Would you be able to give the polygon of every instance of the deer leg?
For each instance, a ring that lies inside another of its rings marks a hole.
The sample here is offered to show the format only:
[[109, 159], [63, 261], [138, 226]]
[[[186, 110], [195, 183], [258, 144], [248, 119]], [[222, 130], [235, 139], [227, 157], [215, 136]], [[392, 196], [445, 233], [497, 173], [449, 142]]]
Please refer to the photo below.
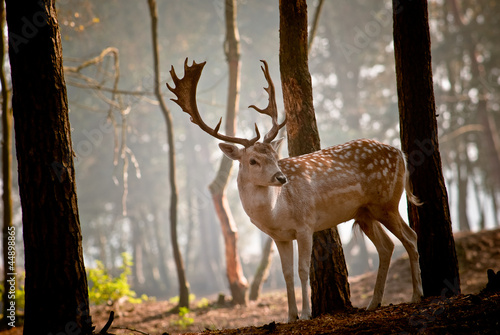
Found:
[[371, 301], [366, 310], [372, 310], [380, 306], [382, 301], [389, 267], [391, 258], [394, 248], [394, 244], [382, 227], [378, 221], [368, 217], [361, 218], [356, 218], [356, 222], [369, 239], [372, 241], [376, 248], [379, 256], [379, 264], [373, 296]]
[[286, 284], [288, 304], [288, 322], [292, 322], [298, 320], [298, 311], [295, 297], [294, 286], [293, 259], [293, 241], [275, 241], [281, 260], [282, 270]]
[[297, 236], [298, 252], [299, 262], [298, 266], [299, 270], [299, 277], [301, 281], [302, 293], [302, 308], [301, 319], [311, 319], [311, 311], [309, 295], [309, 276], [312, 247], [313, 242], [312, 233], [307, 232]]
[[414, 230], [410, 228], [400, 216], [399, 212], [388, 214], [387, 224], [383, 222], [386, 227], [400, 240], [408, 253], [411, 268], [413, 291], [412, 302], [419, 302], [423, 296], [423, 292], [421, 278], [421, 274], [419, 262], [419, 255], [417, 247], [417, 235]]
[[408, 257], [410, 260], [411, 276], [413, 288], [413, 294], [411, 300], [413, 302], [419, 302], [424, 294], [422, 287], [422, 278], [420, 274], [420, 266], [417, 245], [417, 233], [406, 224], [399, 212], [392, 215], [393, 222], [398, 222], [393, 227], [387, 227], [402, 243], [408, 253]]

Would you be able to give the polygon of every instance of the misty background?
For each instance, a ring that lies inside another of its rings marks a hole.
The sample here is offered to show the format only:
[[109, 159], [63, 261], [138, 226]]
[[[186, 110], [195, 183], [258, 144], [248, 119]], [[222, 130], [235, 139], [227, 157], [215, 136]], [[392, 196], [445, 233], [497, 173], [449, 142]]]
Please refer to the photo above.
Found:
[[[98, 259], [111, 271], [121, 265], [121, 252], [129, 252], [133, 257], [132, 288], [138, 293], [164, 298], [178, 295], [176, 274], [169, 236], [169, 214], [168, 149], [164, 119], [153, 93], [154, 79], [150, 20], [147, 1], [127, 0], [61, 0], [56, 3], [61, 30], [76, 172], [80, 218], [86, 267], [93, 267]], [[429, 19], [432, 41], [433, 68], [441, 154], [450, 203], [454, 231], [476, 231], [499, 226], [498, 205], [500, 186], [500, 138], [496, 129], [500, 116], [500, 3], [493, 1], [458, 0], [446, 1], [429, 1]], [[399, 122], [392, 36], [392, 1], [327, 1], [323, 7], [309, 59], [317, 121], [323, 148], [358, 138], [372, 138], [399, 147]], [[178, 227], [180, 245], [192, 293], [200, 297], [221, 292], [228, 294], [222, 234], [207, 187], [214, 177], [222, 154], [215, 140], [195, 126], [175, 103], [168, 101], [175, 125], [177, 180], [179, 191]], [[158, 2], [161, 83], [171, 83], [169, 71], [172, 65], [181, 78], [184, 60], [208, 61], [197, 89], [198, 106], [206, 123], [214, 127], [225, 112], [227, 85], [227, 65], [224, 53], [224, 1], [171, 0]], [[269, 129], [271, 122], [246, 106], [253, 105], [267, 105], [266, 84], [260, 69], [260, 59], [267, 60], [276, 87], [278, 108], [283, 111], [279, 70], [278, 1], [238, 0], [238, 18], [241, 52], [241, 91], [237, 136], [253, 136], [253, 123], [257, 122], [260, 130]], [[235, 181], [237, 166], [228, 189], [228, 198], [239, 232], [238, 247], [245, 275], [250, 281], [261, 258], [265, 235], [252, 225], [241, 207]], [[376, 269], [377, 257], [369, 241], [359, 235], [353, 239], [350, 224], [339, 226], [350, 276]], [[266, 290], [284, 287], [279, 260], [275, 251]], [[21, 210], [15, 184], [15, 226], [21, 227]], [[318, 1], [308, 1], [310, 23]], [[175, 96], [163, 85], [164, 96], [169, 99]], [[406, 220], [406, 203], [402, 200], [401, 211]], [[418, 160], [410, 157], [409, 164], [418, 165]]]

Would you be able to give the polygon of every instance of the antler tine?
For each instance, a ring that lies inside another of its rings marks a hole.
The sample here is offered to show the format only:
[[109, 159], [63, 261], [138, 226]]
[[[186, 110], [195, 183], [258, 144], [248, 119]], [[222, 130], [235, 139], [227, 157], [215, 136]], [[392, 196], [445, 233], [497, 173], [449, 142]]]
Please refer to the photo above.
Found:
[[281, 124], [278, 124], [278, 112], [276, 103], [275, 90], [273, 82], [269, 73], [268, 63], [264, 60], [260, 60], [264, 65], [264, 67], [261, 66], [261, 68], [267, 81], [269, 86], [265, 89], [269, 96], [269, 101], [268, 105], [265, 109], [261, 109], [252, 104], [249, 108], [252, 108], [262, 114], [266, 114], [272, 118], [272, 128], [264, 137], [263, 143], [269, 143], [277, 136], [278, 132], [281, 128], [285, 126], [286, 122], [286, 118]]
[[193, 61], [192, 65], [188, 67], [188, 58], [185, 59], [184, 66], [184, 77], [180, 80], [175, 72], [174, 67], [171, 67], [170, 74], [175, 85], [175, 88], [171, 87], [167, 82], [168, 89], [176, 95], [177, 99], [170, 99], [179, 105], [183, 111], [191, 116], [191, 121], [199, 126], [202, 130], [216, 138], [224, 141], [244, 145], [242, 146], [249, 147], [259, 140], [260, 134], [256, 126], [255, 125], [256, 135], [253, 139], [247, 139], [224, 135], [219, 133], [222, 120], [221, 118], [215, 128], [211, 128], [204, 122], [199, 113], [196, 100], [196, 93], [197, 85], [201, 75], [205, 62], [198, 64]]

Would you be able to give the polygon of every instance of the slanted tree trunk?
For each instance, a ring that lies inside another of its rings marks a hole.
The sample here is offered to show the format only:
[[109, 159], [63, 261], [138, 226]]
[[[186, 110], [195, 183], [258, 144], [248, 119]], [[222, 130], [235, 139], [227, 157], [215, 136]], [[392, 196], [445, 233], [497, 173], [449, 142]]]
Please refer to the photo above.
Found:
[[[243, 271], [237, 250], [238, 232], [227, 201], [226, 193], [226, 189], [232, 167], [232, 160], [223, 155], [218, 172], [215, 178], [209, 186], [215, 209], [221, 225], [225, 244], [226, 270], [233, 303], [243, 305], [247, 305], [247, 299], [246, 294], [248, 287], [248, 282], [243, 273]], [[236, 120], [236, 116], [238, 109], [239, 101], [240, 79], [240, 58], [239, 35], [236, 23], [237, 11], [236, 0], [225, 0], [225, 7], [226, 37], [224, 47], [229, 69], [229, 78], [226, 115], [225, 134], [229, 136], [235, 136]]]
[[12, 112], [10, 108], [10, 95], [7, 80], [7, 76], [4, 67], [6, 51], [5, 30], [4, 32], [5, 22], [5, 3], [1, 0], [0, 10], [1, 14], [0, 23], [0, 81], [2, 89], [2, 168], [3, 192], [2, 196], [3, 204], [3, 232], [2, 244], [3, 248], [4, 282], [3, 305], [3, 322], [6, 326], [10, 320], [6, 318], [9, 314], [7, 309], [11, 306], [8, 298], [10, 287], [16, 287], [16, 285], [11, 285], [9, 281], [12, 277], [11, 273], [16, 273], [16, 265], [9, 256], [9, 232], [11, 237], [11, 245], [13, 242], [15, 248], [15, 237], [12, 216], [12, 173], [11, 168], [12, 164], [12, 142], [11, 138], [12, 134]]
[[7, 0], [6, 4], [9, 35], [9, 51], [13, 91], [13, 109], [19, 177], [19, 186], [22, 209], [26, 280], [25, 285], [25, 311], [24, 334], [57, 334], [70, 332], [82, 334], [92, 334], [92, 325], [89, 311], [88, 288], [83, 259], [82, 241], [77, 201], [75, 178], [66, 89], [64, 78], [60, 35], [54, 0], [20, 2], [16, 0]]
[[404, 151], [408, 156], [408, 167], [411, 174], [410, 178], [414, 193], [424, 204], [417, 207], [409, 202], [408, 207], [410, 224], [417, 233], [423, 288], [425, 297], [460, 294], [458, 266], [450, 218], [447, 193], [442, 172], [438, 141], [435, 103], [433, 90], [427, 1], [393, 0], [394, 38], [399, 112], [402, 146]]
[[[284, 102], [287, 120], [288, 148], [290, 157], [312, 152], [320, 149], [320, 144], [313, 106], [311, 78], [308, 67], [307, 12], [307, 5], [305, 0], [296, 0], [290, 1], [280, 0], [280, 68]], [[311, 279], [311, 287], [312, 313], [313, 317], [350, 307], [350, 295], [347, 277], [347, 270], [340, 239], [336, 228], [314, 233], [310, 275]]]
[[266, 240], [262, 252], [262, 256], [257, 269], [253, 280], [251, 284], [249, 296], [249, 300], [254, 301], [258, 299], [260, 295], [262, 285], [264, 281], [268, 278], [269, 272], [269, 268], [271, 263], [272, 255], [272, 251], [273, 241], [270, 237], [266, 237]]
[[175, 148], [172, 117], [171, 113], [166, 104], [161, 92], [160, 85], [159, 49], [157, 26], [158, 16], [156, 0], [148, 0], [151, 19], [152, 42], [154, 63], [155, 83], [155, 94], [159, 104], [166, 123], [168, 149], [169, 174], [169, 178], [171, 190], [170, 201], [170, 231], [173, 253], [177, 271], [179, 290], [179, 303], [177, 307], [189, 307], [189, 284], [186, 277], [185, 269], [183, 260], [178, 242], [177, 233], [177, 213], [178, 193], [176, 181]]

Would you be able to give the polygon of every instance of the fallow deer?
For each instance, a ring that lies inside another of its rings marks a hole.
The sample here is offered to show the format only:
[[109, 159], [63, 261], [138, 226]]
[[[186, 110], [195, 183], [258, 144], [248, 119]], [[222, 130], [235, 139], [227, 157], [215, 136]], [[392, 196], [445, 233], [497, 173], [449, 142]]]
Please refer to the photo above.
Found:
[[269, 105], [263, 110], [253, 105], [249, 107], [272, 118], [272, 128], [264, 137], [263, 142], [258, 142], [260, 134], [255, 124], [256, 135], [252, 140], [219, 134], [221, 119], [214, 129], [205, 124], [199, 113], [196, 101], [196, 89], [205, 62], [188, 66], [187, 58], [184, 65], [185, 74], [182, 80], [178, 78], [172, 66], [170, 73], [176, 88], [167, 85], [177, 98], [172, 100], [191, 116], [191, 121], [218, 140], [243, 145], [242, 149], [233, 144], [220, 143], [219, 147], [227, 157], [240, 162], [237, 181], [240, 198], [245, 211], [253, 223], [275, 241], [280, 257], [287, 290], [289, 323], [299, 317], [294, 293], [293, 258], [293, 240], [297, 240], [299, 255], [298, 265], [303, 297], [301, 318], [308, 319], [311, 313], [308, 286], [313, 236], [314, 232], [331, 228], [343, 222], [353, 219], [373, 243], [379, 253], [379, 266], [372, 300], [367, 308], [371, 311], [381, 304], [394, 244], [382, 227], [382, 224], [399, 239], [408, 252], [411, 269], [413, 289], [412, 301], [419, 301], [423, 293], [422, 289], [416, 233], [401, 218], [398, 207], [404, 188], [410, 202], [418, 205], [418, 200], [411, 192], [408, 180], [409, 175], [404, 154], [396, 148], [368, 139], [356, 140], [300, 156], [278, 159], [277, 149], [281, 140], [273, 141], [287, 120], [279, 124], [273, 83], [270, 77], [267, 62], [262, 69], [269, 86], [265, 89], [269, 96]]

